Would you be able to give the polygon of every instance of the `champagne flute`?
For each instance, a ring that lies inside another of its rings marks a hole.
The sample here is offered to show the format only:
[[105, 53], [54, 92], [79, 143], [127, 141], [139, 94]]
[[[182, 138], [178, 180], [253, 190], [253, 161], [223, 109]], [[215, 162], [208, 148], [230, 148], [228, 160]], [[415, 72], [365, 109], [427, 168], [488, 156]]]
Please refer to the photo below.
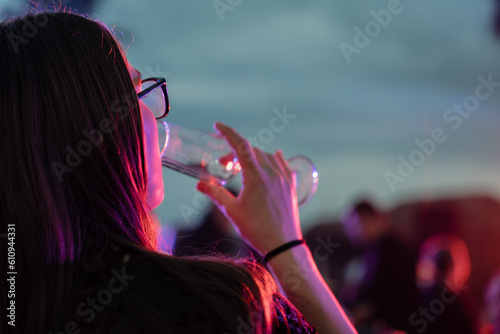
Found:
[[[236, 156], [227, 142], [223, 137], [217, 134], [182, 127], [162, 121], [158, 121], [159, 136], [162, 166], [171, 169], [204, 181], [215, 182], [223, 186], [227, 184], [241, 171], [241, 167]], [[319, 174], [311, 160], [303, 156], [295, 156], [287, 160], [291, 169], [296, 174], [297, 195], [298, 205], [305, 205], [313, 196], [317, 189]]]

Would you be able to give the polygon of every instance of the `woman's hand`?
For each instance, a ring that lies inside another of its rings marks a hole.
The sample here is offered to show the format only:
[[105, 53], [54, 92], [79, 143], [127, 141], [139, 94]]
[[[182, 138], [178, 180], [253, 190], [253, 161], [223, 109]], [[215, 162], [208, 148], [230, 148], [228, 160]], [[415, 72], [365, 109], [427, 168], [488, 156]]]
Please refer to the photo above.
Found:
[[[236, 198], [226, 189], [214, 183], [198, 182], [198, 189], [209, 196], [218, 207], [234, 224], [242, 237], [257, 250], [263, 254], [289, 241], [302, 239], [294, 176], [280, 150], [274, 154], [267, 154], [252, 146], [234, 130], [217, 122], [216, 128], [228, 141], [242, 166], [243, 189]], [[357, 333], [318, 271], [311, 253], [307, 247], [295, 247], [272, 258], [269, 262], [269, 266], [286, 295], [320, 333]]]
[[249, 143], [233, 129], [217, 122], [214, 127], [226, 139], [236, 155], [242, 168], [242, 177], [243, 187], [239, 195], [235, 198], [226, 188], [214, 183], [198, 182], [197, 189], [207, 195], [235, 226], [242, 238], [262, 254], [267, 252], [289, 241], [302, 239], [297, 202], [295, 178], [280, 150], [273, 154], [268, 154], [257, 148], [252, 148]]

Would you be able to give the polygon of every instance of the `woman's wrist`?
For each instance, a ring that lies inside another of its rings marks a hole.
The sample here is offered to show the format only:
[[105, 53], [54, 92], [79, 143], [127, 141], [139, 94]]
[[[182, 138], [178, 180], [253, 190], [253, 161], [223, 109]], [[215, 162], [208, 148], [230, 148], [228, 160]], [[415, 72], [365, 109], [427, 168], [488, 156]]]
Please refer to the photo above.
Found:
[[268, 261], [267, 265], [268, 265], [278, 283], [282, 286], [286, 295], [293, 301], [298, 296], [306, 297], [302, 293], [307, 293], [309, 285], [320, 277], [320, 275], [308, 246], [304, 243], [295, 247], [291, 248], [284, 252], [277, 255]]
[[304, 242], [274, 256], [266, 263], [275, 271], [279, 271], [283, 270], [285, 271], [292, 267], [303, 267], [300, 265], [310, 261], [314, 262], [312, 255], [306, 243]]
[[335, 297], [322, 277], [316, 265], [311, 252], [305, 243], [274, 256], [268, 263], [273, 273], [276, 280], [279, 284], [287, 297], [299, 310], [316, 328], [321, 333], [357, 333], [349, 321]]
[[281, 245], [266, 253], [263, 258], [262, 263], [267, 264], [270, 260], [278, 255], [287, 251], [294, 247], [296, 247], [306, 243], [304, 239], [296, 239], [298, 240], [294, 240], [284, 243]]

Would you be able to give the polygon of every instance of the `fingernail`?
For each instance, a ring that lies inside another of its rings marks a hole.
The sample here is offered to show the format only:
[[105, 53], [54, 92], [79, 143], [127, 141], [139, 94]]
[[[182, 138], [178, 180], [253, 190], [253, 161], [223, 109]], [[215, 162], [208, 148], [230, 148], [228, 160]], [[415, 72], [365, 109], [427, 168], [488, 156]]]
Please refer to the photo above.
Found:
[[207, 185], [201, 181], [197, 183], [197, 190], [198, 190], [203, 193], [207, 193], [209, 189]]
[[224, 129], [228, 128], [226, 125], [220, 122], [216, 122], [215, 125], [216, 127], [220, 129]]

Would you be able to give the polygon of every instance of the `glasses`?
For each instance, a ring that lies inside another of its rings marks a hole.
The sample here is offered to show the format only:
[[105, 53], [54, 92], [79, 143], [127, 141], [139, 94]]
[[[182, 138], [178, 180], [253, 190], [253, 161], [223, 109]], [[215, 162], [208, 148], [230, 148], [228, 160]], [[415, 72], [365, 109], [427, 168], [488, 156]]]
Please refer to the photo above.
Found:
[[148, 108], [152, 111], [154, 115], [157, 120], [164, 118], [168, 113], [170, 109], [167, 88], [166, 89], [167, 83], [164, 78], [148, 78], [141, 81], [143, 90], [138, 93], [138, 99], [143, 101]]

